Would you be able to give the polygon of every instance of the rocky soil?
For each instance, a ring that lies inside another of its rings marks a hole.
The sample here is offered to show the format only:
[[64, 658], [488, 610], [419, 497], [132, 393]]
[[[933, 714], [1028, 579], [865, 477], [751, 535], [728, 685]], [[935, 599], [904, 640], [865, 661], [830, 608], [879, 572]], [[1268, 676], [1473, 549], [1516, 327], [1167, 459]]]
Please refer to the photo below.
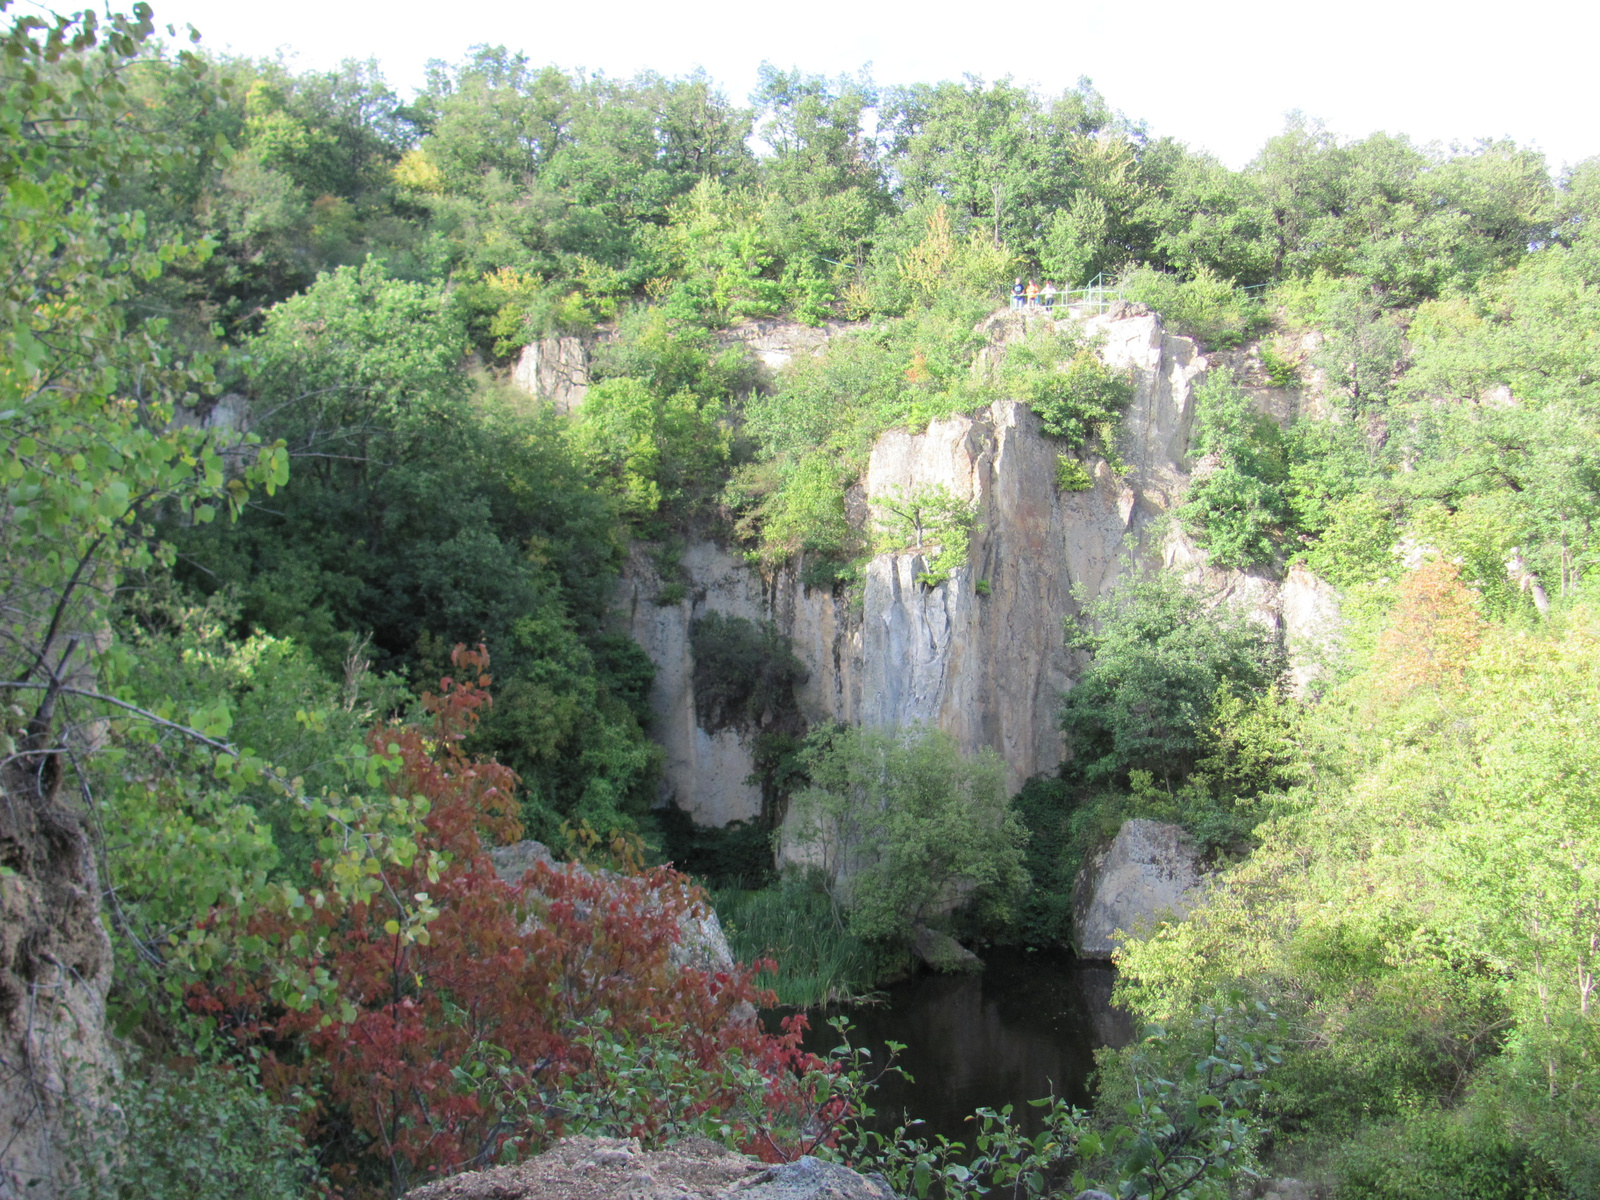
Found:
[[840, 1166], [809, 1158], [773, 1167], [705, 1140], [693, 1139], [663, 1151], [642, 1151], [636, 1140], [578, 1137], [562, 1140], [549, 1152], [522, 1164], [460, 1175], [411, 1191], [403, 1200], [896, 1200], [882, 1180], [870, 1179]]

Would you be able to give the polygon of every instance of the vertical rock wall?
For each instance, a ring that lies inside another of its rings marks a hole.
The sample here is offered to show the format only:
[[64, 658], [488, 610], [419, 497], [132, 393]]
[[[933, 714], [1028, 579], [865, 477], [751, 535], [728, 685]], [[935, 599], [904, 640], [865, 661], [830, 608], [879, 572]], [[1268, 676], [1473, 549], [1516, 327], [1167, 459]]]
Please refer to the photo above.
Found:
[[[1327, 643], [1338, 620], [1334, 591], [1301, 570], [1282, 582], [1265, 572], [1219, 571], [1163, 517], [1182, 499], [1190, 477], [1186, 454], [1193, 423], [1193, 393], [1208, 364], [1191, 340], [1166, 333], [1156, 315], [1124, 308], [1086, 322], [1109, 365], [1129, 369], [1137, 389], [1117, 438], [1125, 474], [1095, 461], [1090, 489], [1061, 493], [1055, 483], [1059, 443], [1041, 433], [1038, 418], [1022, 403], [1002, 399], [982, 411], [880, 436], [863, 483], [869, 506], [898, 491], [937, 484], [976, 504], [980, 526], [973, 536], [968, 564], [936, 589], [915, 582], [925, 563], [917, 552], [884, 553], [870, 561], [859, 606], [827, 590], [807, 589], [792, 567], [764, 580], [740, 559], [709, 543], [693, 544], [682, 560], [687, 596], [668, 606], [654, 604], [662, 585], [645, 555], [632, 558], [619, 595], [625, 624], [657, 664], [654, 734], [668, 753], [664, 790], [702, 823], [719, 824], [760, 812], [759, 791], [744, 781], [754, 766], [747, 745], [732, 730], [709, 736], [695, 722], [688, 628], [707, 611], [777, 622], [811, 673], [797, 698], [808, 722], [834, 721], [890, 729], [919, 724], [945, 729], [968, 754], [989, 746], [1006, 762], [1012, 785], [1058, 766], [1066, 749], [1056, 721], [1059, 702], [1082, 665], [1064, 645], [1063, 623], [1086, 600], [1107, 594], [1130, 559], [1164, 566], [1249, 609], [1307, 652]], [[1008, 313], [992, 318], [986, 330], [996, 345], [1020, 337], [1028, 315]]]
[[524, 347], [511, 373], [511, 382], [530, 394], [550, 401], [558, 413], [569, 414], [579, 409], [590, 384], [588, 351], [583, 341], [577, 337], [563, 336], [543, 338]]
[[[865, 485], [869, 502], [918, 487], [939, 485], [976, 504], [979, 520], [967, 567], [931, 591], [914, 582], [923, 565], [914, 553], [879, 555], [869, 567], [861, 622], [861, 723], [893, 729], [919, 723], [945, 729], [968, 751], [991, 746], [1007, 764], [1013, 786], [1060, 763], [1065, 747], [1056, 721], [1060, 695], [1071, 687], [1078, 664], [1063, 643], [1063, 619], [1079, 612], [1079, 597], [1091, 599], [1109, 591], [1127, 556], [1147, 552], [1152, 523], [1175, 503], [1187, 482], [1184, 456], [1192, 423], [1192, 387], [1206, 366], [1190, 340], [1167, 335], [1153, 314], [1095, 318], [1088, 331], [1104, 337], [1102, 353], [1109, 365], [1131, 369], [1136, 388], [1117, 443], [1128, 472], [1120, 476], [1103, 461], [1093, 464], [1093, 487], [1062, 493], [1055, 482], [1060, 443], [1042, 434], [1038, 419], [1025, 404], [1002, 400], [980, 413], [935, 422], [921, 432], [890, 431], [874, 447]], [[1007, 313], [990, 321], [989, 334], [996, 343], [1020, 336], [1023, 316]]]
[[701, 824], [720, 825], [757, 816], [761, 810], [761, 790], [746, 781], [755, 769], [750, 744], [739, 732], [731, 728], [709, 733], [698, 726], [693, 690], [693, 661], [690, 642], [692, 622], [711, 611], [760, 622], [769, 618], [761, 576], [745, 566], [742, 560], [710, 542], [695, 542], [686, 547], [679, 568], [681, 579], [665, 582], [651, 557], [639, 546], [632, 551], [619, 585], [616, 610], [621, 623], [657, 666], [650, 699], [654, 720], [652, 735], [665, 751], [662, 800], [675, 800]]

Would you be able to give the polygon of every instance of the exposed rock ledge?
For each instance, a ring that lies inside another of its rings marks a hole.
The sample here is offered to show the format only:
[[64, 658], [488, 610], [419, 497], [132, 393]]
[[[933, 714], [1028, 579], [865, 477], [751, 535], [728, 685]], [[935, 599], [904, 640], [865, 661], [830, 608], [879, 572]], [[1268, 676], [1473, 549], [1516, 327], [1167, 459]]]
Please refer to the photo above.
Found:
[[[1008, 398], [913, 429], [889, 429], [876, 440], [864, 478], [848, 499], [862, 523], [895, 492], [937, 485], [978, 507], [968, 564], [935, 589], [916, 582], [923, 563], [913, 551], [879, 554], [866, 565], [859, 596], [807, 586], [799, 563], [762, 575], [734, 551], [703, 541], [685, 546], [673, 580], [662, 580], [655, 559], [636, 546], [613, 600], [615, 628], [629, 633], [658, 667], [650, 697], [654, 735], [665, 751], [661, 801], [676, 800], [699, 824], [720, 826], [762, 814], [751, 737], [734, 729], [703, 731], [696, 721], [690, 629], [708, 611], [777, 625], [809, 672], [795, 699], [810, 725], [831, 722], [882, 729], [933, 726], [953, 736], [966, 755], [991, 747], [1007, 765], [1010, 787], [1058, 768], [1067, 750], [1058, 722], [1060, 699], [1081, 674], [1085, 660], [1062, 639], [1062, 620], [1079, 614], [1082, 601], [1110, 594], [1129, 563], [1162, 568], [1243, 609], [1281, 636], [1290, 655], [1294, 690], [1306, 690], [1339, 639], [1338, 591], [1298, 566], [1282, 580], [1269, 571], [1218, 569], [1166, 516], [1185, 498], [1191, 478], [1188, 454], [1196, 385], [1210, 366], [1193, 341], [1168, 333], [1155, 315], [1125, 307], [1084, 323], [1109, 366], [1128, 371], [1136, 388], [1116, 437], [1123, 473], [1099, 457], [1085, 460], [1091, 486], [1063, 493], [1055, 484], [1062, 445], [1046, 435], [1028, 405]], [[743, 338], [753, 353], [798, 355], [821, 345], [828, 331], [787, 332], [750, 327]], [[1023, 315], [1005, 312], [984, 324], [993, 352], [1025, 334]]]
[[642, 1151], [637, 1140], [576, 1137], [562, 1140], [552, 1150], [522, 1164], [460, 1175], [411, 1191], [403, 1200], [895, 1200], [894, 1194], [880, 1177], [863, 1176], [843, 1166], [808, 1157], [773, 1167], [698, 1138], [662, 1151]]

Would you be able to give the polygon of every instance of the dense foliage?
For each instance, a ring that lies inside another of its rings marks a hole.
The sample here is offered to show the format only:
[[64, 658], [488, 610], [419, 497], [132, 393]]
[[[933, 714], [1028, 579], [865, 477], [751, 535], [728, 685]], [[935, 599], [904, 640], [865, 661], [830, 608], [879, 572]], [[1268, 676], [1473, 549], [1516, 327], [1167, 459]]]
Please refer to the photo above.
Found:
[[[0, 885], [30, 897], [69, 859], [101, 890], [116, 957], [109, 1008], [129, 1072], [78, 1125], [84, 1195], [301, 1194], [322, 1179], [374, 1196], [580, 1128], [665, 1141], [697, 1132], [777, 1156], [813, 1149], [880, 1166], [912, 1195], [1041, 1194], [1098, 1181], [1126, 1195], [1219, 1196], [1266, 1155], [1359, 1197], [1600, 1195], [1596, 1022], [1595, 527], [1600, 514], [1600, 168], [1593, 159], [1553, 177], [1537, 152], [1500, 141], [1442, 153], [1385, 133], [1347, 142], [1298, 117], [1238, 171], [1123, 119], [1086, 84], [1056, 97], [980, 80], [887, 87], [766, 67], [747, 109], [702, 77], [606, 79], [482, 46], [402, 101], [369, 63], [319, 72], [159, 45], [143, 5], [130, 17], [14, 18], [0, 63], [0, 423], [4, 448]], [[956, 587], [984, 515], [970, 497], [927, 486], [865, 502], [858, 487], [878, 436], [1016, 399], [1036, 412], [1069, 492], [1119, 477], [1118, 430], [1134, 389], [1069, 322], [994, 313], [1019, 273], [1151, 306], [1210, 354], [1187, 449], [1194, 480], [1168, 531], [1241, 579], [1306, 568], [1340, 591], [1343, 638], [1291, 682], [1279, 639], [1210, 594], [1135, 573], [1070, 627], [1082, 670], [1060, 713], [1071, 761], [1011, 799], [994, 756], [962, 757], [942, 733], [807, 729], [795, 697], [805, 670], [774, 628], [698, 610], [690, 645], [700, 727], [737, 729], [755, 745], [763, 819], [715, 836], [655, 814], [662, 753], [648, 738], [654, 665], [609, 619], [613, 579], [630, 551], [655, 557], [664, 607], [689, 602], [676, 549], [708, 533], [849, 602], [871, 553], [922, 552], [924, 588]], [[1077, 863], [1129, 815], [1185, 824], [1221, 872], [1203, 910], [1125, 950], [1126, 999], [1164, 1031], [1105, 1061], [1096, 1117], [1051, 1108], [1042, 1141], [989, 1113], [966, 1151], [864, 1135], [852, 1075], [732, 1016], [771, 980], [787, 1001], [856, 994], [904, 963], [909, 930], [950, 917], [1037, 944], [1063, 939]], [[583, 338], [589, 391], [571, 415], [507, 383], [507, 368], [533, 340]], [[642, 848], [716, 879], [734, 945], [768, 974], [674, 958], [704, 897]], [[821, 833], [821, 874], [771, 883], [771, 832], [784, 812]], [[617, 874], [566, 865], [501, 882], [487, 849], [527, 833]], [[738, 338], [769, 317], [815, 329], [818, 351], [765, 370]], [[27, 982], [0, 976], [0, 1017], [15, 1025]], [[40, 948], [49, 913], [15, 909]]]
[[846, 912], [850, 930], [867, 939], [894, 940], [966, 902], [990, 919], [1003, 919], [1016, 892], [1024, 885], [1020, 846], [1027, 836], [1009, 807], [1002, 762], [991, 750], [965, 760], [950, 736], [934, 729], [896, 735], [843, 728], [816, 734], [805, 755], [811, 785], [794, 796], [790, 827], [802, 846], [814, 851], [831, 891]]
[[1073, 750], [1070, 771], [1088, 781], [1121, 780], [1137, 770], [1171, 785], [1189, 774], [1201, 754], [1203, 734], [1218, 703], [1262, 692], [1275, 683], [1285, 668], [1281, 648], [1265, 628], [1224, 604], [1210, 604], [1204, 596], [1163, 573], [1129, 581], [1110, 597], [1087, 605], [1076, 629], [1069, 629], [1069, 641], [1092, 656], [1085, 671], [1065, 699], [1061, 718]]
[[[1515, 1185], [1592, 1196], [1595, 1186], [1593, 955], [1597, 929], [1592, 740], [1584, 735], [1594, 698], [1594, 611], [1586, 598], [1537, 631], [1488, 625], [1455, 565], [1436, 559], [1409, 575], [1366, 669], [1346, 680], [1315, 712], [1307, 775], [1257, 832], [1261, 846], [1229, 873], [1197, 917], [1131, 948], [1124, 957], [1132, 997], [1148, 1014], [1177, 1011], [1225, 981], [1246, 980], [1260, 994], [1279, 994], [1296, 1033], [1272, 1107], [1282, 1135], [1312, 1147], [1351, 1138], [1333, 1158], [1357, 1195], [1407, 1196], [1419, 1170], [1451, 1194], [1488, 1196]], [[1479, 1171], [1478, 1157], [1517, 1166], [1494, 1180]]]
[[[685, 880], [662, 868], [616, 879], [577, 866], [555, 871], [540, 863], [519, 885], [503, 883], [486, 853], [489, 844], [516, 841], [515, 775], [497, 763], [469, 758], [460, 747], [487, 698], [482, 656], [458, 651], [453, 660], [466, 679], [445, 678], [440, 695], [423, 698], [429, 725], [376, 729], [371, 740], [398, 758], [397, 786], [428, 801], [417, 856], [368, 894], [256, 914], [234, 938], [247, 952], [228, 965], [220, 982], [190, 991], [189, 1008], [218, 1014], [236, 1038], [268, 1047], [259, 1060], [274, 1095], [311, 1098], [318, 1142], [335, 1148], [334, 1179], [354, 1192], [404, 1189], [429, 1174], [500, 1158], [508, 1146], [535, 1145], [562, 1129], [561, 1108], [532, 1101], [521, 1123], [506, 1120], [484, 1097], [478, 1064], [503, 1054], [510, 1067], [491, 1076], [495, 1091], [550, 1091], [584, 1062], [573, 1036], [603, 1012], [612, 1035], [638, 1038], [664, 1027], [692, 1059], [707, 1068], [735, 1048], [753, 1059], [774, 1053], [755, 1026], [732, 1018], [739, 1006], [764, 1000], [746, 968], [726, 972], [710, 961], [683, 968], [673, 957], [698, 899]], [[392, 895], [425, 895], [438, 912], [422, 936], [404, 937]], [[285, 1009], [275, 975], [315, 980]], [[712, 1093], [700, 1103], [728, 1105]], [[263, 977], [260, 958], [274, 964]]]

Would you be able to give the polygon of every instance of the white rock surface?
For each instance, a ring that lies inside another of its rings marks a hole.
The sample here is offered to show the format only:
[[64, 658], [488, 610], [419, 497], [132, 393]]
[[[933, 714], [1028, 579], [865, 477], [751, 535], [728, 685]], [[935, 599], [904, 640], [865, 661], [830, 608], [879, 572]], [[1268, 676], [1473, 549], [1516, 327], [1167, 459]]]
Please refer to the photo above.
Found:
[[565, 336], [544, 338], [525, 346], [511, 372], [511, 382], [532, 395], [550, 401], [559, 413], [568, 414], [580, 408], [590, 383], [588, 352], [582, 340], [576, 337]]
[[769, 319], [752, 319], [733, 326], [717, 335], [717, 343], [723, 348], [738, 346], [747, 350], [770, 375], [788, 365], [795, 357], [814, 353], [846, 326], [835, 321], [817, 327], [802, 325], [794, 322]]
[[[768, 606], [759, 574], [745, 566], [742, 560], [710, 542], [695, 542], [684, 549], [676, 580], [663, 581], [655, 563], [641, 546], [633, 549], [620, 581], [616, 609], [627, 630], [657, 666], [649, 700], [654, 718], [651, 734], [665, 751], [661, 801], [675, 801], [699, 824], [720, 826], [761, 814], [761, 793], [746, 781], [755, 768], [750, 744], [733, 728], [708, 733], [698, 726], [693, 690], [693, 660], [690, 638], [693, 621], [712, 611], [757, 622], [768, 620]], [[682, 587], [683, 597], [670, 605], [657, 602], [671, 583]]]
[[1179, 826], [1136, 818], [1125, 822], [1112, 842], [1088, 859], [1081, 869], [1073, 893], [1073, 941], [1078, 955], [1091, 959], [1109, 959], [1124, 939], [1122, 935], [1135, 933], [1162, 920], [1186, 915], [1203, 891], [1204, 878], [1198, 848]]
[[[760, 813], [760, 793], [745, 781], [754, 766], [745, 738], [730, 729], [711, 736], [696, 727], [688, 633], [692, 620], [712, 610], [757, 621], [774, 618], [810, 674], [796, 698], [808, 723], [831, 721], [892, 729], [921, 724], [946, 730], [968, 754], [989, 746], [1006, 762], [1011, 786], [1058, 766], [1066, 750], [1057, 720], [1059, 704], [1084, 664], [1063, 642], [1062, 621], [1079, 613], [1079, 595], [1092, 599], [1111, 591], [1129, 559], [1174, 570], [1283, 634], [1295, 661], [1295, 685], [1305, 687], [1337, 631], [1337, 594], [1300, 568], [1281, 581], [1268, 572], [1222, 571], [1164, 518], [1185, 496], [1191, 474], [1186, 454], [1194, 420], [1194, 391], [1209, 363], [1190, 339], [1169, 335], [1155, 315], [1124, 305], [1084, 322], [1108, 364], [1129, 370], [1136, 389], [1117, 439], [1126, 474], [1092, 461], [1093, 487], [1062, 493], [1054, 486], [1060, 444], [1042, 434], [1037, 417], [1019, 401], [999, 400], [981, 411], [882, 434], [872, 452], [859, 498], [870, 509], [895, 492], [935, 484], [976, 503], [979, 516], [967, 565], [931, 591], [916, 582], [923, 558], [912, 551], [880, 555], [868, 564], [859, 607], [825, 589], [807, 589], [793, 564], [767, 579], [712, 543], [691, 544], [683, 558], [684, 599], [664, 607], [653, 604], [663, 585], [645, 554], [632, 556], [619, 592], [620, 620], [657, 664], [654, 735], [667, 752], [663, 797], [674, 797], [702, 824], [723, 824]], [[1025, 331], [1021, 314], [1003, 313], [984, 326], [996, 349]], [[790, 334], [750, 325], [742, 338], [756, 349]], [[829, 331], [802, 330], [809, 346], [822, 344]]]

